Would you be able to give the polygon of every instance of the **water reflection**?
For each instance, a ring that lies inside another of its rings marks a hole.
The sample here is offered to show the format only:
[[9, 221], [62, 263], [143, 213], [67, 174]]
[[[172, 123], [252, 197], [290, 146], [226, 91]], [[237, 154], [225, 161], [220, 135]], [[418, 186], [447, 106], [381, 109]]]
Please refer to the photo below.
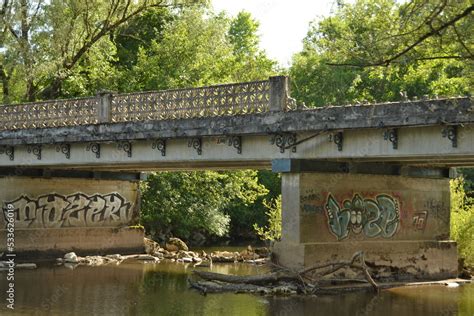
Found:
[[[331, 296], [312, 298], [271, 298], [269, 306], [269, 315], [276, 315], [382, 315], [386, 316], [445, 315], [463, 315], [470, 316], [474, 315], [474, 286], [471, 284], [455, 289], [448, 289], [445, 287], [430, 287], [405, 288], [394, 290], [382, 291], [380, 295], [374, 296], [367, 293], [351, 293], [335, 297]], [[412, 292], [406, 295], [405, 291]]]
[[[41, 267], [34, 271], [23, 270], [16, 271], [15, 289], [16, 293], [15, 312], [11, 313], [6, 307], [6, 291], [7, 286], [4, 273], [0, 274], [1, 305], [0, 309], [1, 315], [239, 315], [395, 315], [400, 316], [423, 315], [474, 315], [474, 284], [457, 288], [437, 287], [422, 287], [402, 288], [383, 291], [378, 297], [368, 293], [352, 293], [336, 296], [314, 297], [295, 297], [277, 298], [238, 294], [222, 294], [203, 296], [187, 287], [187, 277], [193, 269], [192, 265], [170, 263], [150, 264], [135, 263], [115, 266], [91, 267], [80, 267], [74, 270], [70, 270], [63, 267]], [[214, 264], [212, 271], [223, 273], [241, 274], [264, 273], [266, 268], [240, 264]]]

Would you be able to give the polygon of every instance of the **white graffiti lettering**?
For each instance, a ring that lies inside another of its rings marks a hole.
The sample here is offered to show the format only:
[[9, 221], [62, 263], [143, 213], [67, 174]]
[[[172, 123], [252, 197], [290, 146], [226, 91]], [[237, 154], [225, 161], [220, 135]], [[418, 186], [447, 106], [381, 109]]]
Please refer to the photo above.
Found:
[[[12, 205], [14, 209], [16, 228], [20, 229], [25, 228], [50, 228], [73, 227], [97, 227], [102, 226], [107, 227], [124, 225], [129, 223], [132, 218], [132, 203], [127, 201], [124, 197], [117, 193], [87, 195], [83, 193], [76, 193], [71, 195], [65, 196], [54, 193], [40, 196], [36, 199], [32, 199], [24, 195], [12, 201], [5, 202], [5, 205]], [[6, 219], [6, 208], [3, 212]]]

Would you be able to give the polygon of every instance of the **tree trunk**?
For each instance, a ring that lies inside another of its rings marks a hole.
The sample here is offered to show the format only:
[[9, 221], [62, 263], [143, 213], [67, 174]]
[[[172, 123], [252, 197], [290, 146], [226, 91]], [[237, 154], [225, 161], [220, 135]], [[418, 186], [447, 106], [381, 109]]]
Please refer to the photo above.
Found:
[[3, 95], [2, 103], [4, 104], [8, 104], [10, 103], [9, 86], [9, 81], [10, 77], [7, 74], [3, 66], [4, 65], [0, 65], [0, 76], [2, 84], [2, 97]]
[[27, 83], [26, 99], [30, 102], [34, 102], [35, 101], [37, 96], [36, 95], [37, 90], [32, 78], [28, 78]]

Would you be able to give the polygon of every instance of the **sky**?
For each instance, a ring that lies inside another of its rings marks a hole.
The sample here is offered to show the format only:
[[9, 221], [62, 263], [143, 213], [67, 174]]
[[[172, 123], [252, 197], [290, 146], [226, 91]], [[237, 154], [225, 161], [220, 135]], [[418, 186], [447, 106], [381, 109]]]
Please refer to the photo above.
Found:
[[267, 53], [269, 57], [276, 60], [283, 66], [289, 66], [293, 54], [302, 49], [302, 40], [306, 35], [309, 28], [309, 23], [317, 18], [329, 15], [334, 2], [334, 0], [212, 0], [213, 6], [216, 11], [226, 11], [232, 16], [243, 10], [250, 12], [255, 19], [259, 21], [260, 25], [260, 32], [261, 46]]

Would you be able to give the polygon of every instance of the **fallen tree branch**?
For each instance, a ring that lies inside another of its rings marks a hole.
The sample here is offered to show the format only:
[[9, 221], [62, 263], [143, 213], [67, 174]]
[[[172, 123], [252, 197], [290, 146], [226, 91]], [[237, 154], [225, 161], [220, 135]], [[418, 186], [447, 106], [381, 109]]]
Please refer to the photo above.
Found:
[[[322, 284], [331, 285], [338, 283], [370, 283], [376, 292], [379, 292], [379, 287], [372, 277], [365, 262], [365, 257], [363, 251], [355, 252], [349, 261], [339, 261], [330, 263], [320, 264], [295, 272], [283, 266], [275, 265], [280, 271], [261, 275], [240, 276], [193, 270], [193, 273], [205, 281], [198, 281], [188, 280], [191, 286], [204, 294], [220, 292], [237, 292], [235, 293], [249, 292], [253, 293], [257, 292], [269, 294], [286, 294], [296, 292], [307, 294], [313, 294], [319, 291]], [[364, 273], [365, 280], [356, 279], [332, 280], [322, 278], [335, 272], [342, 268], [351, 268], [360, 270]], [[318, 279], [307, 275], [318, 271]], [[329, 268], [329, 270], [317, 271]]]
[[[317, 265], [307, 268], [304, 269], [299, 272], [299, 274], [305, 274], [313, 271], [316, 270], [330, 267], [339, 266], [343, 267], [344, 266], [349, 266], [353, 264], [356, 259], [360, 257], [364, 253], [359, 251], [355, 253], [349, 261], [340, 261], [329, 263]], [[334, 271], [334, 272], [338, 270], [339, 268]]]
[[363, 271], [368, 282], [372, 285], [374, 289], [377, 293], [379, 292], [379, 288], [378, 286], [369, 273], [367, 268], [363, 268]]
[[249, 284], [237, 284], [219, 283], [207, 281], [202, 281], [196, 282], [188, 278], [188, 282], [192, 288], [194, 288], [201, 292], [201, 294], [205, 295], [208, 293], [235, 292], [233, 293], [252, 293], [263, 292], [266, 288], [255, 285]]
[[230, 275], [211, 272], [199, 271], [195, 270], [192, 272], [205, 280], [227, 282], [225, 283], [242, 284], [252, 284], [257, 285], [274, 284], [282, 281], [285, 282], [300, 282], [298, 275], [294, 275], [278, 273], [274, 273], [262, 275], [239, 276], [235, 275]]
[[207, 287], [202, 285], [198, 282], [194, 282], [191, 278], [188, 278], [187, 281], [191, 288], [194, 288], [198, 290], [201, 294], [206, 295], [208, 291]]
[[365, 257], [363, 252], [362, 251], [358, 257], [360, 261], [360, 266], [359, 266], [352, 264], [352, 267], [358, 268], [362, 270], [363, 270], [365, 276], [368, 282], [372, 285], [374, 289], [377, 293], [379, 292], [379, 288], [375, 281], [373, 279], [368, 271], [368, 268], [365, 262]]

